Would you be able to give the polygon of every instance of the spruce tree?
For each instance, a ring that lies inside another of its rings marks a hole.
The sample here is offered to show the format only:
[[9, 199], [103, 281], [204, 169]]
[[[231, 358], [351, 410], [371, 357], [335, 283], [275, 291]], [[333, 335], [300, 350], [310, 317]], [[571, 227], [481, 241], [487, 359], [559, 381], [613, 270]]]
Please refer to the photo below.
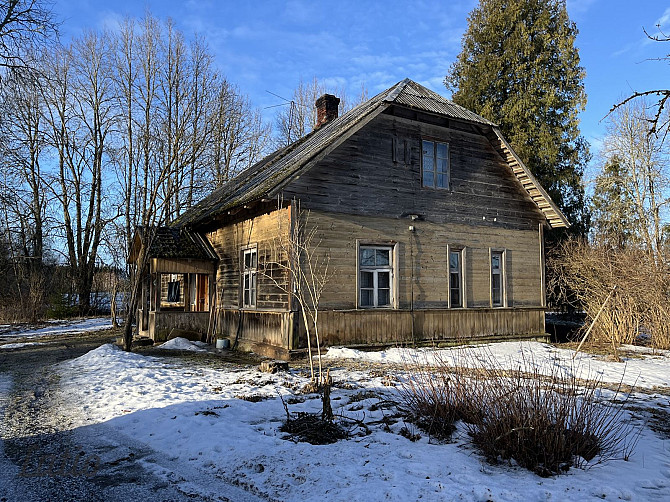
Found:
[[583, 82], [585, 75], [575, 43], [577, 28], [569, 18], [564, 0], [481, 0], [468, 17], [468, 28], [463, 37], [461, 52], [449, 70], [444, 83], [453, 93], [452, 99], [457, 103], [497, 123], [507, 140], [572, 223], [572, 232], [585, 234], [589, 226], [582, 179], [584, 167], [589, 159], [588, 144], [580, 134], [578, 113], [584, 109], [586, 98]]
[[606, 161], [601, 171], [595, 178], [594, 191], [591, 200], [592, 227], [593, 241], [617, 249], [621, 249], [640, 242], [638, 231], [640, 222], [636, 220], [634, 203], [626, 186], [628, 182], [628, 178], [621, 160], [614, 155]]

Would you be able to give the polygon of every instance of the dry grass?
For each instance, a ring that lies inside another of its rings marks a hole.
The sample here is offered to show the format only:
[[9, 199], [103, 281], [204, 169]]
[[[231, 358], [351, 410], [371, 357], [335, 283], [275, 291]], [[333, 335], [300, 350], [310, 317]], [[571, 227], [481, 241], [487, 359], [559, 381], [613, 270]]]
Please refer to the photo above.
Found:
[[[399, 389], [403, 410], [408, 420], [433, 437], [448, 440], [456, 429], [456, 422], [462, 421], [474, 445], [491, 462], [512, 461], [542, 476], [548, 476], [563, 473], [573, 466], [580, 467], [617, 458], [628, 458], [638, 436], [630, 434], [632, 427], [623, 419], [628, 398], [617, 389], [611, 401], [601, 400], [601, 383], [598, 379], [581, 381], [576, 378], [578, 367], [565, 372], [555, 366], [548, 375], [542, 373], [528, 353], [516, 371], [507, 371], [490, 353], [483, 358], [465, 355], [457, 366], [450, 366], [442, 362], [435, 367], [419, 366], [408, 368], [411, 377]], [[477, 370], [467, 369], [467, 366], [479, 366]]]

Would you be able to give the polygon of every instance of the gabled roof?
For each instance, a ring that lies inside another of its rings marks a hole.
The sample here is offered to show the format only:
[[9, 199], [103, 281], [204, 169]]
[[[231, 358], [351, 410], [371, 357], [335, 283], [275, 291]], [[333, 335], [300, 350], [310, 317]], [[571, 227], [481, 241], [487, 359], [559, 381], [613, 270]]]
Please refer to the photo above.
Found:
[[[172, 225], [179, 226], [198, 225], [225, 213], [231, 209], [255, 201], [276, 196], [286, 184], [313, 165], [391, 105], [397, 105], [480, 125], [497, 131], [496, 124], [466, 109], [413, 81], [405, 79], [295, 142], [269, 155], [214, 191], [174, 221]], [[513, 172], [541, 210], [548, 215], [540, 204], [548, 207], [558, 217], [547, 220], [551, 226], [568, 226], [569, 224], [558, 208], [530, 174], [521, 161], [512, 153], [521, 169], [521, 173]], [[532, 184], [524, 184], [520, 174], [532, 180]], [[506, 150], [494, 145], [507, 161]], [[502, 140], [510, 151], [509, 145]], [[535, 192], [541, 193], [536, 197]]]
[[[187, 259], [196, 260], [217, 260], [218, 257], [207, 241], [197, 233], [191, 231], [187, 228], [182, 228], [161, 226], [155, 229], [155, 234], [150, 245], [149, 252], [149, 258]], [[141, 247], [144, 243], [147, 234], [144, 227], [138, 227], [136, 231], [133, 247], [128, 258], [128, 262], [132, 264], [136, 260]]]

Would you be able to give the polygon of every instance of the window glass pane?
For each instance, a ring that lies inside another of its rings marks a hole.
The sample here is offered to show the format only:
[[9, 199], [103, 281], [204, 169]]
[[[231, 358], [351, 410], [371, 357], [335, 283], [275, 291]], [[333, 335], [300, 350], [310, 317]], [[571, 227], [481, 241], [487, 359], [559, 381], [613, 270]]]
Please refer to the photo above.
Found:
[[361, 296], [360, 303], [361, 301], [361, 306], [373, 306], [373, 290], [371, 289], [361, 289]]
[[423, 186], [429, 187], [433, 187], [435, 186], [434, 179], [434, 174], [432, 170], [428, 171], [424, 170], [423, 177]]
[[373, 288], [374, 284], [373, 281], [373, 277], [374, 273], [372, 272], [361, 272], [360, 275], [360, 287], [363, 288]]
[[375, 250], [368, 248], [360, 248], [360, 266], [375, 266]]
[[437, 143], [437, 157], [442, 159], [446, 159], [448, 150], [447, 144], [443, 143]]
[[502, 305], [501, 298], [501, 276], [498, 274], [494, 274], [492, 277], [492, 297], [493, 305]]
[[250, 291], [250, 305], [255, 306], [256, 304], [256, 290], [255, 288]]
[[456, 251], [452, 251], [451, 253], [450, 251], [450, 269], [454, 271], [456, 271], [460, 270], [459, 261], [460, 263], [460, 252]]
[[378, 289], [378, 305], [376, 306], [386, 306], [390, 305], [390, 289]]
[[440, 173], [447, 173], [448, 169], [448, 163], [447, 159], [438, 159], [437, 164], [437, 172]]
[[441, 188], [447, 188], [448, 184], [448, 178], [446, 174], [438, 174], [437, 177], [437, 181], [435, 186]]
[[500, 268], [500, 254], [492, 254], [491, 261], [491, 266], [493, 270], [499, 270]]
[[257, 266], [257, 254], [254, 250], [251, 254], [251, 263], [250, 267], [255, 269]]
[[451, 273], [450, 276], [450, 288], [455, 289], [460, 289], [460, 274], [456, 273]]
[[425, 141], [425, 139], [422, 143], [423, 155], [425, 161], [426, 157], [430, 157], [432, 161], [432, 159], [434, 150], [434, 143], [430, 141]]
[[378, 288], [390, 288], [390, 273], [388, 272], [378, 272]]
[[427, 172], [433, 172], [434, 170], [434, 158], [431, 156], [427, 157], [423, 157], [423, 168], [424, 174]]
[[377, 251], [376, 249], [376, 265], [379, 266], [388, 266], [390, 262], [389, 256], [391, 252], [387, 249], [388, 250], [382, 250], [378, 249]]
[[458, 289], [452, 288], [451, 291], [451, 307], [459, 307], [461, 306], [460, 295], [460, 290]]
[[246, 252], [244, 254], [244, 267], [246, 268], [250, 268], [251, 258], [251, 257], [250, 253]]

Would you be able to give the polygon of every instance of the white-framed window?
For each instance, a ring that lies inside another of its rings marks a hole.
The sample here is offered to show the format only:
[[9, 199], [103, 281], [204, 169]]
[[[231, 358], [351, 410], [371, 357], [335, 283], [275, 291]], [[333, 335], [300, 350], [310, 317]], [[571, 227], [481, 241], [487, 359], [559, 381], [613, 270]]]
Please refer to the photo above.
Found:
[[392, 307], [394, 299], [393, 282], [393, 246], [361, 245], [359, 249], [359, 277], [358, 281], [359, 289], [358, 294], [359, 306], [363, 308], [386, 307]]
[[450, 184], [449, 144], [445, 143], [428, 140], [422, 140], [422, 185], [425, 187], [448, 189]]
[[242, 287], [243, 307], [256, 307], [257, 293], [257, 250], [254, 246], [253, 248], [244, 249], [242, 259]]
[[460, 248], [456, 248], [449, 246], [448, 249], [449, 271], [449, 306], [453, 308], [464, 307], [465, 303], [464, 297], [465, 293], [464, 282], [464, 258], [465, 256], [464, 249]]
[[491, 274], [490, 278], [491, 290], [491, 306], [496, 307], [504, 307], [506, 303], [505, 292], [505, 252], [500, 250], [490, 250], [490, 270]]

